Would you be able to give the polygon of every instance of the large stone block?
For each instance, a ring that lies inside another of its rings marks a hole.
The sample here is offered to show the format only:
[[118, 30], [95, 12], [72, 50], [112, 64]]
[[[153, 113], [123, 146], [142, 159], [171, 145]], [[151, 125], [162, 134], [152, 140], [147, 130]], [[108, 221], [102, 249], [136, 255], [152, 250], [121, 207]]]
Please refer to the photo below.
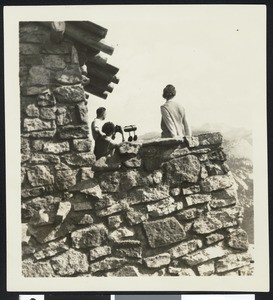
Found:
[[109, 239], [115, 242], [118, 241], [122, 240], [122, 239], [134, 236], [135, 233], [133, 229], [130, 229], [126, 227], [121, 227], [117, 229], [109, 234]]
[[39, 111], [38, 107], [34, 104], [30, 104], [26, 107], [25, 111], [27, 116], [30, 117], [38, 118], [39, 116]]
[[51, 264], [54, 270], [58, 275], [63, 276], [70, 276], [79, 273], [84, 273], [88, 272], [89, 266], [87, 256], [86, 254], [80, 252], [73, 249], [70, 249], [64, 253], [57, 256], [51, 259]]
[[42, 46], [41, 53], [46, 54], [69, 54], [71, 50], [71, 44], [67, 42], [57, 43], [52, 42], [48, 42], [43, 45]]
[[180, 268], [169, 266], [168, 270], [171, 275], [176, 276], [196, 276], [196, 275], [192, 269], [190, 268]]
[[45, 189], [44, 187], [38, 187], [36, 188], [27, 189], [23, 189], [22, 188], [21, 193], [22, 198], [35, 197], [42, 195], [44, 193]]
[[70, 188], [70, 191], [75, 192], [80, 192], [87, 195], [91, 196], [98, 199], [102, 199], [102, 191], [98, 183], [95, 179], [88, 179], [90, 180], [83, 181]]
[[73, 86], [65, 86], [57, 87], [57, 88], [53, 90], [53, 92], [56, 98], [57, 102], [68, 103], [75, 103], [83, 101], [85, 101], [84, 90], [82, 86], [80, 85], [75, 85]]
[[29, 86], [34, 86], [36, 85], [45, 86], [49, 85], [50, 81], [50, 71], [46, 69], [43, 65], [39, 65], [37, 66], [33, 66], [30, 68], [28, 77], [27, 84]]
[[89, 134], [89, 130], [88, 126], [84, 125], [78, 126], [69, 125], [65, 126], [58, 128], [59, 137], [62, 139], [81, 139], [88, 138]]
[[[37, 138], [37, 139], [46, 138], [54, 138], [55, 134], [56, 134], [56, 130], [54, 129], [52, 130], [48, 130], [38, 131], [34, 132], [36, 131], [21, 134], [22, 137]], [[54, 126], [55, 128], [55, 125]]]
[[169, 264], [171, 260], [170, 255], [169, 253], [163, 253], [155, 256], [149, 257], [143, 259], [145, 263], [148, 268], [158, 268]]
[[136, 156], [137, 157], [132, 157], [123, 161], [124, 166], [128, 168], [137, 168], [141, 167], [142, 163], [142, 161], [140, 157]]
[[183, 221], [196, 219], [197, 218], [201, 215], [202, 211], [202, 210], [195, 208], [190, 208], [181, 211], [176, 214], [176, 218], [179, 220]]
[[120, 169], [121, 165], [121, 161], [119, 159], [116, 155], [113, 155], [115, 156], [107, 157], [104, 156], [97, 160], [95, 162], [92, 167], [93, 170], [96, 171], [105, 171], [116, 170]]
[[62, 126], [67, 125], [74, 122], [73, 121], [73, 120], [71, 111], [65, 107], [58, 107], [56, 111], [56, 123], [58, 126]]
[[108, 224], [109, 228], [115, 229], [119, 227], [120, 227], [120, 226], [123, 222], [123, 220], [121, 216], [119, 215], [114, 215], [116, 216], [112, 216], [108, 217]]
[[231, 174], [228, 174], [224, 175], [220, 175], [210, 176], [201, 182], [201, 187], [204, 192], [211, 192], [217, 190], [223, 189], [231, 187], [234, 183], [234, 179], [232, 175]]
[[233, 186], [223, 190], [215, 191], [211, 193], [212, 197], [212, 201], [210, 201], [210, 206], [213, 208], [219, 208], [229, 206], [235, 204], [237, 201], [237, 192], [235, 187]]
[[199, 145], [202, 146], [213, 145], [217, 145], [222, 143], [222, 137], [221, 133], [217, 132], [215, 133], [210, 133], [202, 134], [198, 136], [199, 141]]
[[144, 222], [148, 219], [148, 215], [146, 211], [147, 210], [141, 209], [143, 210], [136, 210], [132, 208], [126, 212], [126, 216], [130, 224], [133, 225], [139, 224]]
[[114, 272], [109, 272], [107, 273], [107, 277], [136, 277], [140, 276], [140, 274], [137, 268], [138, 267], [132, 266], [125, 266], [120, 269]]
[[167, 173], [167, 180], [172, 184], [180, 184], [184, 182], [187, 182], [196, 183], [198, 180], [200, 172], [200, 168], [201, 166], [199, 161], [197, 157], [193, 155], [188, 155], [183, 157], [175, 159], [174, 159], [166, 163], [165, 164], [165, 169]]
[[44, 107], [53, 106], [56, 104], [56, 100], [54, 96], [54, 95], [49, 92], [45, 92], [47, 93], [40, 94], [37, 99], [37, 102], [38, 106]]
[[90, 166], [94, 163], [95, 159], [95, 158], [94, 154], [90, 152], [85, 152], [87, 153], [81, 153], [67, 154], [63, 156], [64, 161], [70, 166], [77, 166], [82, 167], [86, 166], [86, 167]]
[[159, 217], [173, 213], [175, 211], [177, 211], [183, 209], [183, 203], [181, 202], [175, 202], [175, 200], [171, 197], [164, 199], [154, 204], [151, 204], [147, 205], [147, 210], [150, 216], [155, 217]]
[[28, 169], [27, 174], [28, 180], [31, 186], [34, 187], [40, 186], [53, 184], [54, 182], [54, 176], [52, 175], [50, 170], [49, 167], [41, 165], [37, 165]]
[[60, 158], [56, 155], [50, 154], [46, 154], [32, 153], [29, 162], [31, 164], [56, 164], [60, 163]]
[[189, 187], [182, 188], [182, 191], [183, 195], [189, 195], [193, 194], [198, 193], [201, 191], [200, 185], [193, 185]]
[[46, 130], [52, 130], [56, 128], [55, 123], [51, 121], [43, 121], [38, 118], [28, 119], [30, 118], [25, 118], [23, 124], [23, 128], [25, 132], [39, 131]]
[[141, 144], [130, 143], [125, 142], [123, 143], [119, 146], [119, 150], [120, 154], [125, 155], [132, 156], [136, 156], [138, 153], [141, 146]]
[[86, 248], [93, 247], [101, 246], [103, 242], [105, 242], [107, 238], [108, 232], [107, 228], [102, 224], [95, 224], [97, 225], [92, 225], [86, 228], [77, 230], [72, 233], [71, 235], [72, 243], [73, 247], [78, 249], [82, 248]]
[[186, 242], [183, 242], [172, 248], [169, 251], [171, 258], [177, 258], [183, 256], [196, 250], [202, 247], [202, 240], [198, 239], [194, 239]]
[[198, 250], [190, 254], [188, 254], [182, 257], [182, 261], [186, 262], [189, 266], [194, 266], [208, 261], [214, 259], [222, 257], [230, 253], [230, 250], [226, 249], [223, 244], [224, 243], [218, 243], [220, 244], [213, 245], [207, 248]]
[[185, 198], [187, 206], [191, 206], [193, 205], [205, 203], [210, 202], [211, 199], [211, 195], [207, 194], [194, 194], [192, 195], [186, 196]]
[[213, 210], [208, 213], [207, 216], [214, 218], [216, 218], [220, 221], [222, 222], [222, 228], [231, 227], [237, 225], [243, 217], [244, 211], [243, 207], [237, 206], [235, 206], [233, 207], [220, 210]]
[[228, 245], [232, 248], [242, 250], [248, 250], [249, 245], [247, 232], [240, 228], [229, 233], [227, 240]]
[[224, 240], [225, 236], [223, 234], [217, 233], [213, 233], [205, 237], [205, 241], [207, 245], [210, 245], [218, 242]]
[[43, 152], [55, 154], [59, 154], [67, 152], [70, 150], [69, 143], [67, 142], [61, 142], [57, 143], [49, 142], [45, 142], [43, 146]]
[[125, 172], [122, 172], [121, 174], [120, 183], [120, 187], [121, 191], [126, 192], [131, 189], [133, 188], [141, 185], [141, 176], [139, 172], [135, 170], [129, 170]]
[[220, 273], [225, 272], [239, 268], [250, 264], [252, 259], [251, 255], [248, 253], [239, 253], [237, 254], [230, 254], [227, 256], [223, 258], [218, 260], [215, 264], [215, 268], [217, 273]]
[[125, 247], [120, 246], [116, 248], [115, 255], [119, 257], [137, 258], [142, 258], [142, 247], [140, 245], [136, 245], [134, 246], [129, 246]]
[[90, 261], [92, 261], [102, 257], [110, 255], [112, 251], [111, 252], [111, 247], [107, 246], [101, 246], [99, 247], [98, 247], [91, 249], [89, 254], [90, 258]]
[[87, 139], [77, 139], [73, 140], [73, 146], [74, 150], [81, 152], [90, 152], [91, 150], [92, 143], [91, 140]]
[[67, 67], [61, 71], [58, 71], [56, 74], [55, 78], [58, 83], [65, 85], [71, 85], [81, 83], [82, 79], [81, 71], [80, 70], [79, 66], [75, 65], [67, 66]]
[[206, 262], [203, 264], [198, 266], [197, 269], [200, 276], [209, 276], [213, 274], [214, 274], [215, 270], [214, 261], [208, 261], [210, 262]]
[[42, 119], [51, 120], [55, 120], [56, 118], [56, 107], [44, 107], [40, 108], [40, 116]]
[[49, 261], [38, 262], [34, 262], [31, 258], [29, 258], [22, 261], [22, 275], [25, 277], [36, 277], [34, 278], [43, 277], [55, 277], [55, 274], [51, 265]]
[[69, 245], [68, 244], [66, 236], [65, 238], [50, 242], [50, 243], [43, 245], [37, 248], [36, 253], [35, 251], [34, 256], [36, 260], [40, 260], [46, 258], [51, 257], [57, 254], [65, 251], [69, 249]]
[[66, 67], [66, 64], [64, 59], [65, 58], [60, 55], [56, 55], [52, 54], [53, 55], [49, 54], [51, 55], [45, 55], [44, 58], [44, 64], [46, 68], [54, 70], [63, 69]]
[[183, 228], [177, 220], [173, 217], [169, 218], [166, 218], [166, 219], [143, 223], [144, 228], [146, 235], [148, 239], [149, 245], [153, 248], [169, 245], [183, 240], [184, 239], [185, 239], [186, 234]]
[[222, 222], [217, 219], [218, 218], [213, 218], [204, 216], [197, 219], [193, 222], [193, 231], [197, 233], [198, 234], [207, 234], [215, 231], [222, 228]]
[[41, 49], [41, 46], [38, 44], [24, 43], [20, 43], [19, 52], [21, 54], [26, 55], [30, 55], [39, 54]]
[[89, 195], [80, 194], [76, 194], [72, 197], [71, 201], [73, 206], [74, 211], [79, 212], [77, 211], [81, 211], [92, 210], [93, 206], [88, 196]]
[[133, 204], [140, 203], [140, 202], [145, 203], [156, 201], [168, 198], [169, 196], [169, 186], [165, 185], [158, 185], [160, 186], [152, 187], [145, 187], [137, 188], [129, 192], [129, 197], [128, 201]]
[[98, 180], [100, 184], [100, 186], [103, 192], [115, 192], [119, 191], [120, 177], [120, 172], [116, 172], [118, 171], [114, 172], [105, 172], [101, 174], [98, 176]]
[[95, 273], [99, 271], [105, 271], [115, 269], [117, 269], [123, 266], [127, 261], [127, 259], [123, 258], [112, 257], [108, 257], [103, 260], [98, 262], [92, 263], [90, 265], [90, 269], [92, 273]]
[[48, 92], [48, 87], [46, 86], [26, 86], [21, 88], [21, 94], [26, 96], [30, 96], [42, 94]]

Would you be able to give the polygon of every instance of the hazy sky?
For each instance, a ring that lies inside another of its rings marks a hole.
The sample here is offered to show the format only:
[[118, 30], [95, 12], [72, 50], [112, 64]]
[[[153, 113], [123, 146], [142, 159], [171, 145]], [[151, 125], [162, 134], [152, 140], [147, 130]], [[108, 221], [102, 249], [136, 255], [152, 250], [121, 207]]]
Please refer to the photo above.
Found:
[[160, 107], [164, 102], [162, 91], [165, 86], [170, 83], [174, 85], [177, 91], [176, 100], [185, 106], [190, 124], [198, 127], [205, 123], [225, 123], [231, 126], [251, 128], [252, 124], [252, 119], [255, 115], [254, 103], [258, 101], [264, 101], [265, 81], [265, 52], [264, 7], [238, 6], [177, 6], [117, 7], [112, 9], [101, 7], [90, 10], [89, 19], [109, 29], [105, 40], [116, 48], [113, 54], [107, 61], [120, 68], [119, 74], [120, 82], [106, 100], [101, 99], [91, 95], [89, 99], [90, 119], [95, 118], [95, 111], [98, 106], [105, 106], [108, 111], [108, 120], [123, 125], [137, 124], [139, 134], [152, 131], [160, 131]]

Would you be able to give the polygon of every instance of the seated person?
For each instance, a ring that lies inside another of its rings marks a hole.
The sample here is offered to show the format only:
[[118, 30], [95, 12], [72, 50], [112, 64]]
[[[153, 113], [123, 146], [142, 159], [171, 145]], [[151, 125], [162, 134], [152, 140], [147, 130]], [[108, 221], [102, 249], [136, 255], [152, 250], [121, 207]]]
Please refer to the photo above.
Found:
[[99, 135], [95, 142], [94, 154], [95, 154], [97, 160], [104, 156], [111, 156], [115, 153], [114, 152], [117, 145], [112, 140], [112, 138], [115, 133], [115, 125], [111, 122], [106, 122], [102, 127], [102, 132], [106, 135], [100, 136]]

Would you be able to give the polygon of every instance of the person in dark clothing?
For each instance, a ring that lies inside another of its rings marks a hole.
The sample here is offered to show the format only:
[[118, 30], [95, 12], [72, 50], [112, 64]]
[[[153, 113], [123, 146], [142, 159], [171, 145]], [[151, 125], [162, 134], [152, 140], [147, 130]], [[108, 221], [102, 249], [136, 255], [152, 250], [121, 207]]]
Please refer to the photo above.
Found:
[[102, 132], [106, 135], [101, 135], [97, 137], [95, 145], [94, 152], [95, 155], [97, 160], [104, 156], [112, 156], [114, 153], [115, 149], [117, 145], [113, 142], [112, 137], [114, 135], [115, 131], [115, 125], [111, 122], [106, 122], [102, 127]]

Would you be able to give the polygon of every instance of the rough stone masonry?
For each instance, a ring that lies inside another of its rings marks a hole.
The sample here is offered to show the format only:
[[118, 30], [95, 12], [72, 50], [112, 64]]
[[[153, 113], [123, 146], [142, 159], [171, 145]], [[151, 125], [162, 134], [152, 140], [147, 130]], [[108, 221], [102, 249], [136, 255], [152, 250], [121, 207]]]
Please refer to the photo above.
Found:
[[223, 137], [218, 132], [183, 139], [160, 139], [143, 143], [124, 143], [120, 145], [114, 157], [94, 161], [89, 134], [86, 101], [76, 49], [68, 39], [57, 45], [49, 44], [49, 31], [30, 25], [20, 28], [21, 139], [22, 271], [24, 277], [111, 276], [195, 276], [252, 275], [254, 265], [246, 232], [240, 226], [243, 216], [243, 208], [237, 205], [236, 185], [225, 161], [226, 156], [221, 146]]

